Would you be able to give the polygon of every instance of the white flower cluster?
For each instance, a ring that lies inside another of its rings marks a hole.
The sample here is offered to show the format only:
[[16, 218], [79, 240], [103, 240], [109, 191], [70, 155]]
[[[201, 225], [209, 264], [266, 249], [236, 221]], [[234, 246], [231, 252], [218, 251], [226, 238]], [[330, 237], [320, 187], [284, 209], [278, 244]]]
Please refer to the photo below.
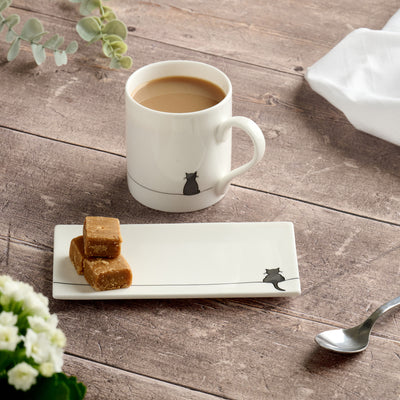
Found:
[[63, 361], [63, 349], [66, 343], [65, 334], [57, 328], [58, 320], [56, 314], [50, 314], [48, 306], [48, 299], [40, 293], [36, 293], [30, 285], [16, 281], [5, 275], [0, 275], [0, 358], [5, 357], [11, 361], [5, 371], [0, 370], [0, 375], [7, 375], [9, 384], [14, 386], [18, 390], [27, 391], [34, 385], [39, 374], [45, 377], [50, 377], [55, 373], [62, 371]]

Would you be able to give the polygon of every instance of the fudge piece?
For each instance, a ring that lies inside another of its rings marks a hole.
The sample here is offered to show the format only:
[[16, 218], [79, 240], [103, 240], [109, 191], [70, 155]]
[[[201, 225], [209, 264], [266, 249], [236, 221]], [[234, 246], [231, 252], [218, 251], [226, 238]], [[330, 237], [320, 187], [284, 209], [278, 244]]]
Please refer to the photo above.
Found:
[[69, 255], [70, 258], [78, 274], [83, 275], [83, 262], [85, 257], [84, 250], [84, 243], [83, 236], [80, 236], [73, 239], [72, 240], [70, 244]]
[[97, 291], [110, 290], [129, 287], [132, 282], [132, 272], [130, 266], [122, 255], [115, 258], [85, 258], [84, 263], [84, 275], [88, 283]]
[[87, 257], [102, 257], [113, 258], [120, 255], [122, 238], [121, 237], [119, 220], [116, 218], [98, 217], [89, 216], [85, 218], [83, 231], [84, 245], [84, 252]]

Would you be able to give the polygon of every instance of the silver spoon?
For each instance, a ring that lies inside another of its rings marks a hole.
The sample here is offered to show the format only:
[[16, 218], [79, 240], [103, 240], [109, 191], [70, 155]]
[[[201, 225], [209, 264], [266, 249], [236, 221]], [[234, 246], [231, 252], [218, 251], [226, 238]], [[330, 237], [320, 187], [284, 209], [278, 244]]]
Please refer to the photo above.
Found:
[[362, 323], [356, 327], [345, 329], [338, 329], [326, 331], [319, 334], [315, 337], [315, 341], [322, 347], [334, 351], [342, 353], [356, 353], [365, 350], [368, 346], [371, 330], [377, 319], [382, 315], [394, 307], [400, 304], [400, 296], [384, 304], [377, 309]]

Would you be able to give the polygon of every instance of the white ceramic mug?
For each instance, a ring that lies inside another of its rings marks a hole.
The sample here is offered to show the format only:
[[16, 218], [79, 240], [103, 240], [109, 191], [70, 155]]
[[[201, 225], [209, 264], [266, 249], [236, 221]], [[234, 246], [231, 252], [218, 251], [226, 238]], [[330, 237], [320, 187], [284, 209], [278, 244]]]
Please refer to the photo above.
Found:
[[[210, 65], [193, 61], [173, 60], [150, 64], [135, 71], [128, 79], [125, 90], [126, 104], [126, 133], [128, 185], [131, 193], [135, 199], [144, 205], [157, 210], [171, 212], [183, 212], [199, 210], [214, 204], [223, 198], [232, 179], [248, 170], [262, 158], [265, 150], [265, 141], [261, 129], [251, 120], [245, 117], [232, 117], [232, 86], [228, 77], [218, 69]], [[220, 87], [225, 93], [225, 97], [217, 105], [196, 112], [180, 113], [161, 112], [143, 106], [132, 98], [132, 92], [139, 86], [149, 81], [169, 76], [189, 76], [209, 81]], [[231, 156], [232, 144], [231, 135], [232, 127], [238, 127], [247, 133], [252, 140], [254, 147], [253, 157], [249, 162], [231, 171]]]

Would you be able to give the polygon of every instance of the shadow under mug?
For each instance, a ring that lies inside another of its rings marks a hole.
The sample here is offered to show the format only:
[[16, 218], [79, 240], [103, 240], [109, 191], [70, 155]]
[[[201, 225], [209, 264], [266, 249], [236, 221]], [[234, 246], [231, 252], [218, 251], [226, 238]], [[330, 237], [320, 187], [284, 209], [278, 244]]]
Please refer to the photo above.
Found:
[[[261, 159], [265, 151], [265, 141], [261, 129], [249, 118], [238, 116], [232, 117], [232, 86], [228, 77], [221, 71], [210, 65], [199, 62], [180, 60], [174, 60], [154, 63], [140, 68], [129, 77], [125, 89], [126, 111], [127, 176], [129, 189], [134, 198], [142, 204], [157, 210], [169, 212], [185, 212], [198, 210], [211, 206], [223, 198], [232, 179], [245, 172]], [[133, 100], [132, 92], [139, 86], [149, 81], [169, 76], [180, 76], [193, 77], [212, 82], [224, 91], [225, 97], [217, 104], [209, 108], [194, 112], [180, 113], [161, 112], [146, 107]], [[247, 163], [231, 171], [232, 127], [240, 128], [248, 134], [252, 140], [254, 148], [252, 159]]]

